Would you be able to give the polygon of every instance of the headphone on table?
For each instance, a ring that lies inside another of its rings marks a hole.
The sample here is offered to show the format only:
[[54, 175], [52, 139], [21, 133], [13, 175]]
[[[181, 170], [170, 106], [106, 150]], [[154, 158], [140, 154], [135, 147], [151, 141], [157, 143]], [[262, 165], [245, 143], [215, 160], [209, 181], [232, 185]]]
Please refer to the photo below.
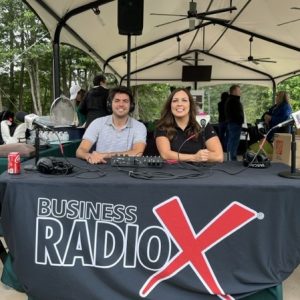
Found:
[[[110, 93], [107, 100], [107, 110], [111, 115], [112, 113], [112, 101], [113, 99], [111, 91]], [[130, 104], [129, 113], [130, 113], [134, 112], [135, 108], [135, 103], [133, 99], [133, 95], [129, 96], [130, 100]], [[115, 95], [117, 93], [126, 93], [122, 91], [118, 91], [113, 94]]]
[[64, 175], [72, 173], [73, 167], [70, 163], [55, 159], [56, 158], [44, 157], [37, 162], [37, 170], [41, 173], [45, 174], [58, 175]]
[[[266, 168], [270, 167], [270, 161], [268, 157], [263, 153], [261, 151], [256, 155], [257, 154], [253, 151], [248, 151], [244, 154], [243, 161], [243, 165], [247, 167], [256, 168]], [[253, 162], [253, 160], [255, 156], [256, 156], [255, 160]]]

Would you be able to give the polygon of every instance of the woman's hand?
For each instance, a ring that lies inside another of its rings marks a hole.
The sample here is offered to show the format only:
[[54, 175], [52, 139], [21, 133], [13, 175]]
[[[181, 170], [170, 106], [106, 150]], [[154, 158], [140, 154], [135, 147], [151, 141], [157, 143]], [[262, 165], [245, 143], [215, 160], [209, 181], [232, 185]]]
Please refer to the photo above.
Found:
[[208, 161], [208, 157], [209, 151], [206, 149], [201, 149], [203, 150], [199, 150], [195, 155], [195, 161], [198, 162], [204, 162]]

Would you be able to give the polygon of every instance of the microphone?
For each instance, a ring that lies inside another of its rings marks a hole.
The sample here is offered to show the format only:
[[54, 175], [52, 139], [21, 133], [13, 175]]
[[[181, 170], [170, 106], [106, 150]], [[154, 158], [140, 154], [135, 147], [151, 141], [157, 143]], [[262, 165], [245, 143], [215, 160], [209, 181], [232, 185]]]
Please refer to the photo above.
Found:
[[27, 129], [31, 130], [33, 129], [33, 125], [35, 125], [41, 128], [46, 129], [50, 129], [48, 126], [39, 121], [39, 116], [38, 116], [35, 114], [30, 114], [21, 111], [16, 113], [16, 119], [21, 122], [25, 122], [26, 126]]
[[184, 141], [180, 146], [177, 152], [178, 159], [177, 160], [179, 163], [180, 161], [180, 156], [179, 158], [180, 151], [184, 145], [186, 143], [190, 140], [194, 138], [196, 135], [197, 134], [193, 134], [191, 135], [186, 139]]
[[287, 120], [276, 125], [277, 126], [272, 127], [272, 129], [279, 128], [280, 128], [284, 126], [295, 123], [295, 124], [298, 130], [300, 127], [300, 110], [291, 114], [290, 119]]
[[188, 141], [192, 139], [197, 135], [195, 134], [193, 134], [190, 136], [184, 141], [182, 145]]

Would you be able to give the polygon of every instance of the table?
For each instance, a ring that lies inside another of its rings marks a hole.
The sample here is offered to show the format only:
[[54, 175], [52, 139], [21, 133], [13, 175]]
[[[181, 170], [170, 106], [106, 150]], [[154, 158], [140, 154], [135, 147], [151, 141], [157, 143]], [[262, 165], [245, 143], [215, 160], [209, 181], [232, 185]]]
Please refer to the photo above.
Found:
[[[64, 149], [64, 152], [65, 156], [70, 157], [75, 157], [76, 153], [76, 151], [81, 141], [82, 140], [73, 140], [63, 145]], [[58, 157], [62, 156], [59, 145], [55, 144], [51, 144], [47, 149], [40, 150], [40, 157], [44, 157], [51, 156]], [[7, 170], [7, 158], [5, 157], [0, 157], [0, 174]], [[21, 157], [21, 161], [24, 161], [28, 159], [23, 157], [22, 159]]]
[[[184, 169], [178, 166], [164, 166], [157, 175], [170, 177], [172, 173], [178, 179], [167, 180], [163, 179], [147, 180], [132, 178], [135, 173], [130, 168], [122, 171], [108, 166], [88, 166], [85, 162], [75, 159], [70, 159], [75, 165], [90, 169], [94, 172], [79, 171], [69, 176], [49, 176], [37, 173], [14, 176], [3, 173], [0, 178], [0, 197], [2, 205], [2, 222], [5, 239], [11, 252], [14, 270], [26, 293], [34, 299], [82, 299], [97, 300], [101, 299], [128, 300], [139, 299], [192, 300], [231, 299], [240, 299], [250, 294], [279, 284], [290, 275], [300, 261], [300, 202], [298, 197], [300, 190], [299, 182], [279, 177], [277, 173], [289, 167], [275, 163], [268, 169], [249, 169], [235, 176], [224, 173], [239, 170], [242, 166], [238, 163], [231, 162], [209, 167], [200, 167], [197, 171]], [[143, 171], [148, 171], [144, 175], [154, 174], [158, 170], [140, 169], [138, 175]], [[188, 173], [189, 179], [179, 178]], [[210, 296], [209, 291], [220, 296]]]

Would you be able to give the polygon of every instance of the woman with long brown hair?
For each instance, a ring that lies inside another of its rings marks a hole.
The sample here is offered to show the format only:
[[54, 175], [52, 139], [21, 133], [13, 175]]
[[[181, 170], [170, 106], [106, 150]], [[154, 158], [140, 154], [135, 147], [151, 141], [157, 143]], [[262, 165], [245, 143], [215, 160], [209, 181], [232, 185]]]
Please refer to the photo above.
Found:
[[157, 124], [156, 134], [156, 144], [161, 157], [166, 160], [176, 160], [192, 162], [223, 162], [224, 157], [222, 147], [218, 137], [214, 129], [209, 123], [202, 127], [199, 124], [196, 119], [196, 105], [190, 92], [183, 88], [178, 88], [173, 91], [168, 98], [163, 108], [160, 119]]

